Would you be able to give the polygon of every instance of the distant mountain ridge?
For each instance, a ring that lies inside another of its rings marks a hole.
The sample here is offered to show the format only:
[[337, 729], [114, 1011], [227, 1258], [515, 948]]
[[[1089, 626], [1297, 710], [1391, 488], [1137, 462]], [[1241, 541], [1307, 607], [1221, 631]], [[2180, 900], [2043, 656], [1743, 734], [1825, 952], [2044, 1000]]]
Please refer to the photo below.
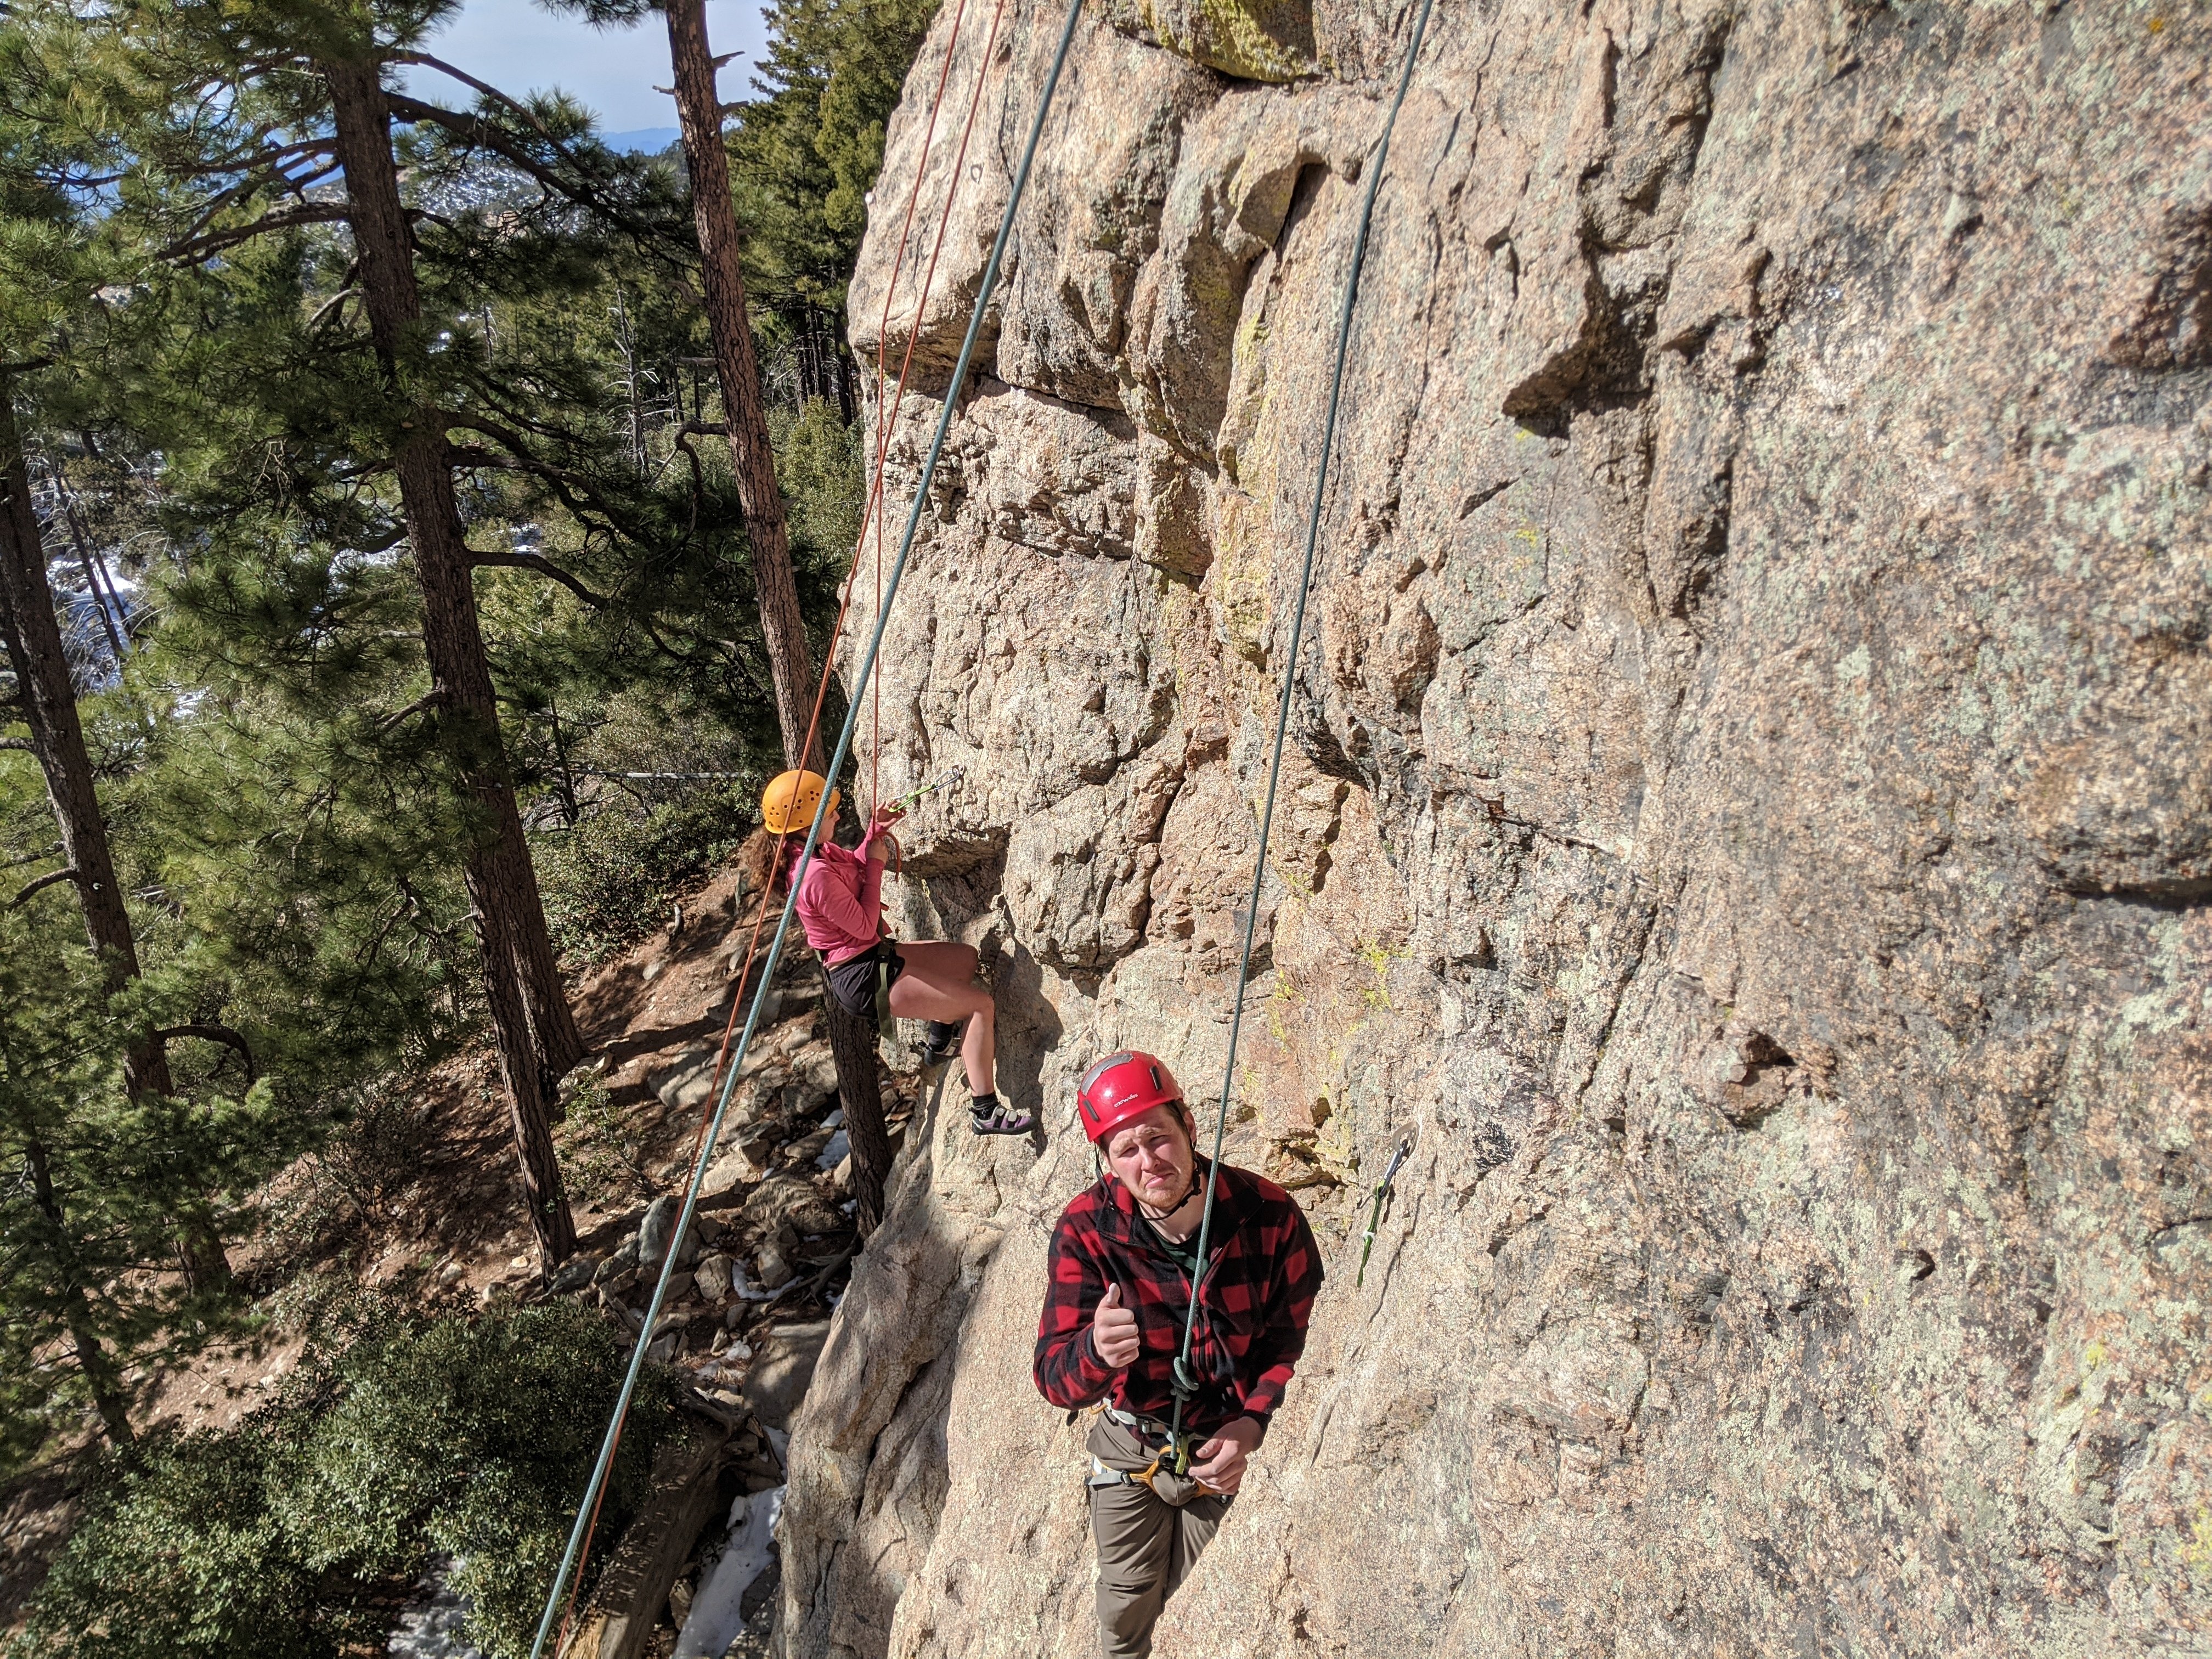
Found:
[[665, 149], [680, 140], [680, 129], [672, 126], [639, 129], [606, 134], [604, 142], [615, 149], [636, 153], [654, 154]]

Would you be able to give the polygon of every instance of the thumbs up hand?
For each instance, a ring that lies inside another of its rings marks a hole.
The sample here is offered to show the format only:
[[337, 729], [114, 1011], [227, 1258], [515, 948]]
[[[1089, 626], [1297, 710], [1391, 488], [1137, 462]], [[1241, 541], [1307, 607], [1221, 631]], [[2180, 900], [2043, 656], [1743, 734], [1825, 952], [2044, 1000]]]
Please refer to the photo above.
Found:
[[1135, 1360], [1142, 1348], [1136, 1314], [1122, 1304], [1119, 1283], [1109, 1285], [1097, 1308], [1091, 1329], [1092, 1344], [1102, 1363], [1114, 1370], [1122, 1370]]

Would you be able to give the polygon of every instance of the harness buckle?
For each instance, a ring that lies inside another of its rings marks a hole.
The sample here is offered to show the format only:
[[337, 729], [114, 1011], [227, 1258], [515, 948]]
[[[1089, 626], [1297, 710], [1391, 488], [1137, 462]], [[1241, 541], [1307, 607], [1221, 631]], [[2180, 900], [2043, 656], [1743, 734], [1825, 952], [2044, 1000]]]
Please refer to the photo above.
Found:
[[[1149, 1434], [1157, 1434], [1164, 1443], [1156, 1451], [1150, 1463], [1141, 1471], [1111, 1470], [1093, 1455], [1091, 1458], [1092, 1473], [1085, 1484], [1091, 1488], [1141, 1484], [1152, 1490], [1155, 1478], [1163, 1472], [1181, 1478], [1188, 1478], [1197, 1437], [1194, 1432], [1177, 1432], [1155, 1420], [1106, 1406], [1100, 1407], [1104, 1415], [1142, 1437]], [[1201, 1496], [1225, 1496], [1224, 1491], [1200, 1479], [1194, 1481]]]

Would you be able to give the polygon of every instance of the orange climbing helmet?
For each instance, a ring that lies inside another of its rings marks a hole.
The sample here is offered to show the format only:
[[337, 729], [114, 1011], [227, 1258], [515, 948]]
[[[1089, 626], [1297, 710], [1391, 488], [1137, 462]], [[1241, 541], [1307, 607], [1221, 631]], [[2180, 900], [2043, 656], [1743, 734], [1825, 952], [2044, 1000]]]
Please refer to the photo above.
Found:
[[1163, 1061], [1142, 1051], [1115, 1052], [1094, 1064], [1083, 1077], [1078, 1097], [1079, 1115], [1088, 1139], [1095, 1145], [1102, 1145], [1115, 1130], [1156, 1106], [1184, 1099], [1181, 1088]]
[[[811, 770], [793, 769], [781, 774], [766, 787], [762, 798], [762, 817], [764, 826], [774, 834], [784, 834], [795, 830], [803, 831], [810, 826], [829, 781]], [[841, 792], [830, 788], [827, 811], [835, 811], [842, 798]]]

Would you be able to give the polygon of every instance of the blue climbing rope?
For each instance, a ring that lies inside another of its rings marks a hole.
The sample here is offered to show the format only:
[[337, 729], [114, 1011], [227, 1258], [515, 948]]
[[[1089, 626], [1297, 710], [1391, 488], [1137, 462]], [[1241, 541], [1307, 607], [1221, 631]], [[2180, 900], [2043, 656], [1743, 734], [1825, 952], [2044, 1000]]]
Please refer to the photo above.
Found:
[[[703, 1182], [747, 1052], [761, 1021], [765, 999], [789, 932], [799, 891], [817, 844], [830, 793], [825, 790], [811, 822], [744, 1028], [730, 1063], [698, 1158], [609, 1425], [531, 1650], [532, 1659], [541, 1659], [582, 1544], [596, 1501], [609, 1475], [626, 1417], [684, 1241], [692, 1224]], [[836, 778], [846, 762], [867, 685], [875, 670], [889, 615], [896, 598], [932, 483], [971, 361], [1080, 14], [1083, 0], [1069, 0], [1065, 21], [1013, 181], [1009, 200], [983, 274], [930, 448], [915, 489], [912, 507], [826, 776]]]
[[1204, 1279], [1226, 1120], [1236, 1080], [1236, 1063], [1288, 722], [1340, 409], [1349, 340], [1372, 217], [1398, 114], [1406, 98], [1434, 1], [1423, 0], [1394, 97], [1372, 159], [1339, 315], [1334, 366], [1312, 503], [1306, 525], [1301, 573], [1279, 698], [1279, 714], [1264, 802], [1232, 1009], [1224, 1082], [1195, 1257], [1196, 1266], [1181, 1347], [1174, 1369], [1175, 1404], [1170, 1435], [1181, 1473], [1187, 1472], [1188, 1454], [1180, 1429], [1186, 1403], [1200, 1386], [1189, 1366], [1200, 1286]]

